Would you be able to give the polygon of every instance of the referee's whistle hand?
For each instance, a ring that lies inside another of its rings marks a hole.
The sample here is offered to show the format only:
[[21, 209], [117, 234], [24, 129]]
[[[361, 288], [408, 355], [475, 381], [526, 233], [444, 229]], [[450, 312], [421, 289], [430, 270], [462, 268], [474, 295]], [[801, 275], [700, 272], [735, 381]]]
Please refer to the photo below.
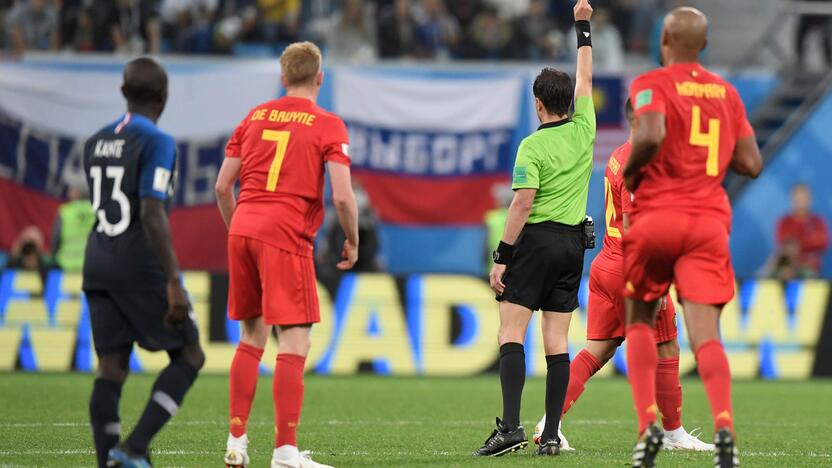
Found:
[[502, 280], [504, 274], [506, 269], [506, 265], [500, 264], [494, 264], [491, 271], [489, 276], [490, 282], [491, 287], [497, 294], [502, 295], [504, 291], [505, 286]]

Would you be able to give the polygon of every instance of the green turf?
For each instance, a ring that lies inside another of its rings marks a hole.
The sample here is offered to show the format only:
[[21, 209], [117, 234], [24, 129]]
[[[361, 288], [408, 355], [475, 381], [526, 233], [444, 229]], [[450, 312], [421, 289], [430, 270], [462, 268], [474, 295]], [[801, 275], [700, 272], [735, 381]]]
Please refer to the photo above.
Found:
[[[492, 466], [552, 464], [553, 460], [533, 457], [531, 449], [496, 459], [475, 459], [469, 455], [489, 434], [499, 409], [499, 385], [496, 375], [467, 378], [308, 377], [306, 403], [300, 433], [300, 447], [314, 450], [317, 460], [339, 466], [395, 467], [402, 466]], [[91, 466], [93, 458], [87, 419], [87, 401], [93, 378], [89, 375], [0, 373], [0, 466]], [[832, 466], [832, 400], [832, 381], [807, 382], [738, 382], [733, 386], [743, 466]], [[568, 416], [563, 429], [578, 451], [559, 457], [558, 466], [626, 466], [634, 438], [634, 420], [627, 382], [621, 378], [593, 380], [583, 398]], [[220, 466], [226, 435], [226, 377], [208, 374], [200, 378], [171, 425], [153, 443], [156, 466]], [[270, 382], [263, 378], [249, 425], [252, 467], [267, 467], [271, 451], [273, 419]], [[701, 384], [696, 380], [684, 381], [684, 421], [686, 428], [709, 428], [709, 415]], [[147, 397], [152, 376], [133, 375], [123, 393], [122, 416], [126, 430], [134, 422]], [[533, 378], [526, 383], [523, 418], [530, 434], [542, 410], [544, 381]], [[665, 466], [710, 466], [711, 454], [662, 453], [658, 461]]]

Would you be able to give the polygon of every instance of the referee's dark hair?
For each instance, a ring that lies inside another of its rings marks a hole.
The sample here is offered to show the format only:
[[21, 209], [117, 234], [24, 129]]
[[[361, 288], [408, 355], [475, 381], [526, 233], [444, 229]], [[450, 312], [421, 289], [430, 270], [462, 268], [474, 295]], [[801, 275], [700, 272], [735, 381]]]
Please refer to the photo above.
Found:
[[628, 98], [625, 105], [625, 117], [628, 123], [628, 124], [632, 125], [634, 121], [635, 118], [634, 113], [634, 109], [632, 105], [631, 99], [628, 96]]
[[533, 86], [533, 93], [536, 98], [540, 100], [546, 111], [553, 115], [567, 115], [573, 99], [574, 90], [571, 78], [567, 73], [548, 67], [542, 70], [535, 80]]

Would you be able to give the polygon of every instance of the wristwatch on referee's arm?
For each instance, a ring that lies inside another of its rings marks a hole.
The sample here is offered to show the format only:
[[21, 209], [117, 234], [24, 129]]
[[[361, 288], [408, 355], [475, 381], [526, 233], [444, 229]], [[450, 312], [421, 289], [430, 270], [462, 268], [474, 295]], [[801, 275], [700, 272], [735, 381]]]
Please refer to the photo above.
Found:
[[506, 243], [501, 240], [497, 248], [497, 249], [492, 252], [492, 258], [495, 264], [499, 264], [508, 265], [512, 258], [513, 254], [514, 246]]

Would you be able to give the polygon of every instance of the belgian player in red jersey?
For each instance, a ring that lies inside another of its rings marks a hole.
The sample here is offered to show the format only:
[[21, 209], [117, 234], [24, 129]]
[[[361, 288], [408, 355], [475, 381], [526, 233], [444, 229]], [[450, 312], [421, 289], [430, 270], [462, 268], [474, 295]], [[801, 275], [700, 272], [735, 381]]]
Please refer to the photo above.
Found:
[[[589, 293], [587, 312], [587, 346], [577, 354], [570, 366], [569, 380], [563, 411], [564, 416], [584, 392], [586, 382], [611, 359], [625, 338], [625, 311], [623, 291], [624, 286], [622, 237], [629, 226], [629, 215], [633, 197], [624, 185], [623, 170], [630, 156], [632, 137], [635, 131], [633, 109], [629, 98], [625, 106], [625, 113], [630, 129], [630, 138], [613, 152], [606, 167], [604, 177], [605, 217], [606, 233], [601, 251], [593, 262], [590, 270]], [[660, 302], [655, 327], [655, 339], [658, 351], [658, 365], [656, 373], [656, 400], [661, 412], [665, 446], [669, 448], [700, 451], [712, 451], [714, 446], [703, 442], [686, 431], [682, 425], [681, 411], [682, 403], [682, 391], [679, 379], [679, 351], [674, 305], [668, 293]], [[534, 440], [538, 440], [545, 424], [545, 415], [535, 429]], [[561, 432], [561, 450], [573, 450]]]
[[716, 467], [738, 466], [734, 440], [729, 364], [719, 336], [719, 318], [723, 307], [734, 296], [734, 277], [728, 244], [731, 216], [729, 200], [721, 184], [729, 168], [741, 174], [756, 177], [762, 169], [760, 153], [742, 102], [734, 87], [699, 64], [699, 53], [706, 47], [708, 23], [704, 15], [694, 8], [683, 7], [670, 12], [664, 20], [661, 43], [664, 67], [644, 74], [634, 80], [629, 93], [636, 112], [637, 129], [633, 138], [631, 156], [624, 170], [625, 184], [634, 194], [630, 229], [623, 239], [627, 305], [627, 353], [628, 373], [638, 417], [640, 439], [634, 450], [633, 466], [652, 466], [664, 436], [657, 425], [656, 384], [657, 360], [655, 330], [656, 302], [665, 296], [673, 282], [683, 305], [688, 336], [712, 410], [715, 430]]
[[[338, 268], [346, 271], [353, 266], [358, 256], [357, 209], [350, 178], [347, 129], [341, 119], [315, 104], [322, 83], [321, 54], [316, 45], [306, 42], [290, 45], [280, 57], [281, 79], [286, 96], [255, 106], [238, 126], [227, 145], [226, 158], [219, 172], [216, 187], [219, 209], [228, 228], [229, 288], [229, 318], [241, 321], [241, 339], [230, 368], [230, 429], [225, 460], [226, 466], [243, 467], [248, 465], [246, 426], [255, 392], [260, 361], [272, 328], [277, 327], [279, 347], [274, 374], [275, 440], [271, 467], [322, 467], [297, 450], [296, 434], [302, 407], [305, 358], [310, 347], [311, 325], [320, 320], [313, 255], [313, 242], [324, 217], [323, 196], [325, 166], [329, 174], [334, 205], [346, 238]], [[234, 199], [234, 185], [240, 180], [239, 200]]]

